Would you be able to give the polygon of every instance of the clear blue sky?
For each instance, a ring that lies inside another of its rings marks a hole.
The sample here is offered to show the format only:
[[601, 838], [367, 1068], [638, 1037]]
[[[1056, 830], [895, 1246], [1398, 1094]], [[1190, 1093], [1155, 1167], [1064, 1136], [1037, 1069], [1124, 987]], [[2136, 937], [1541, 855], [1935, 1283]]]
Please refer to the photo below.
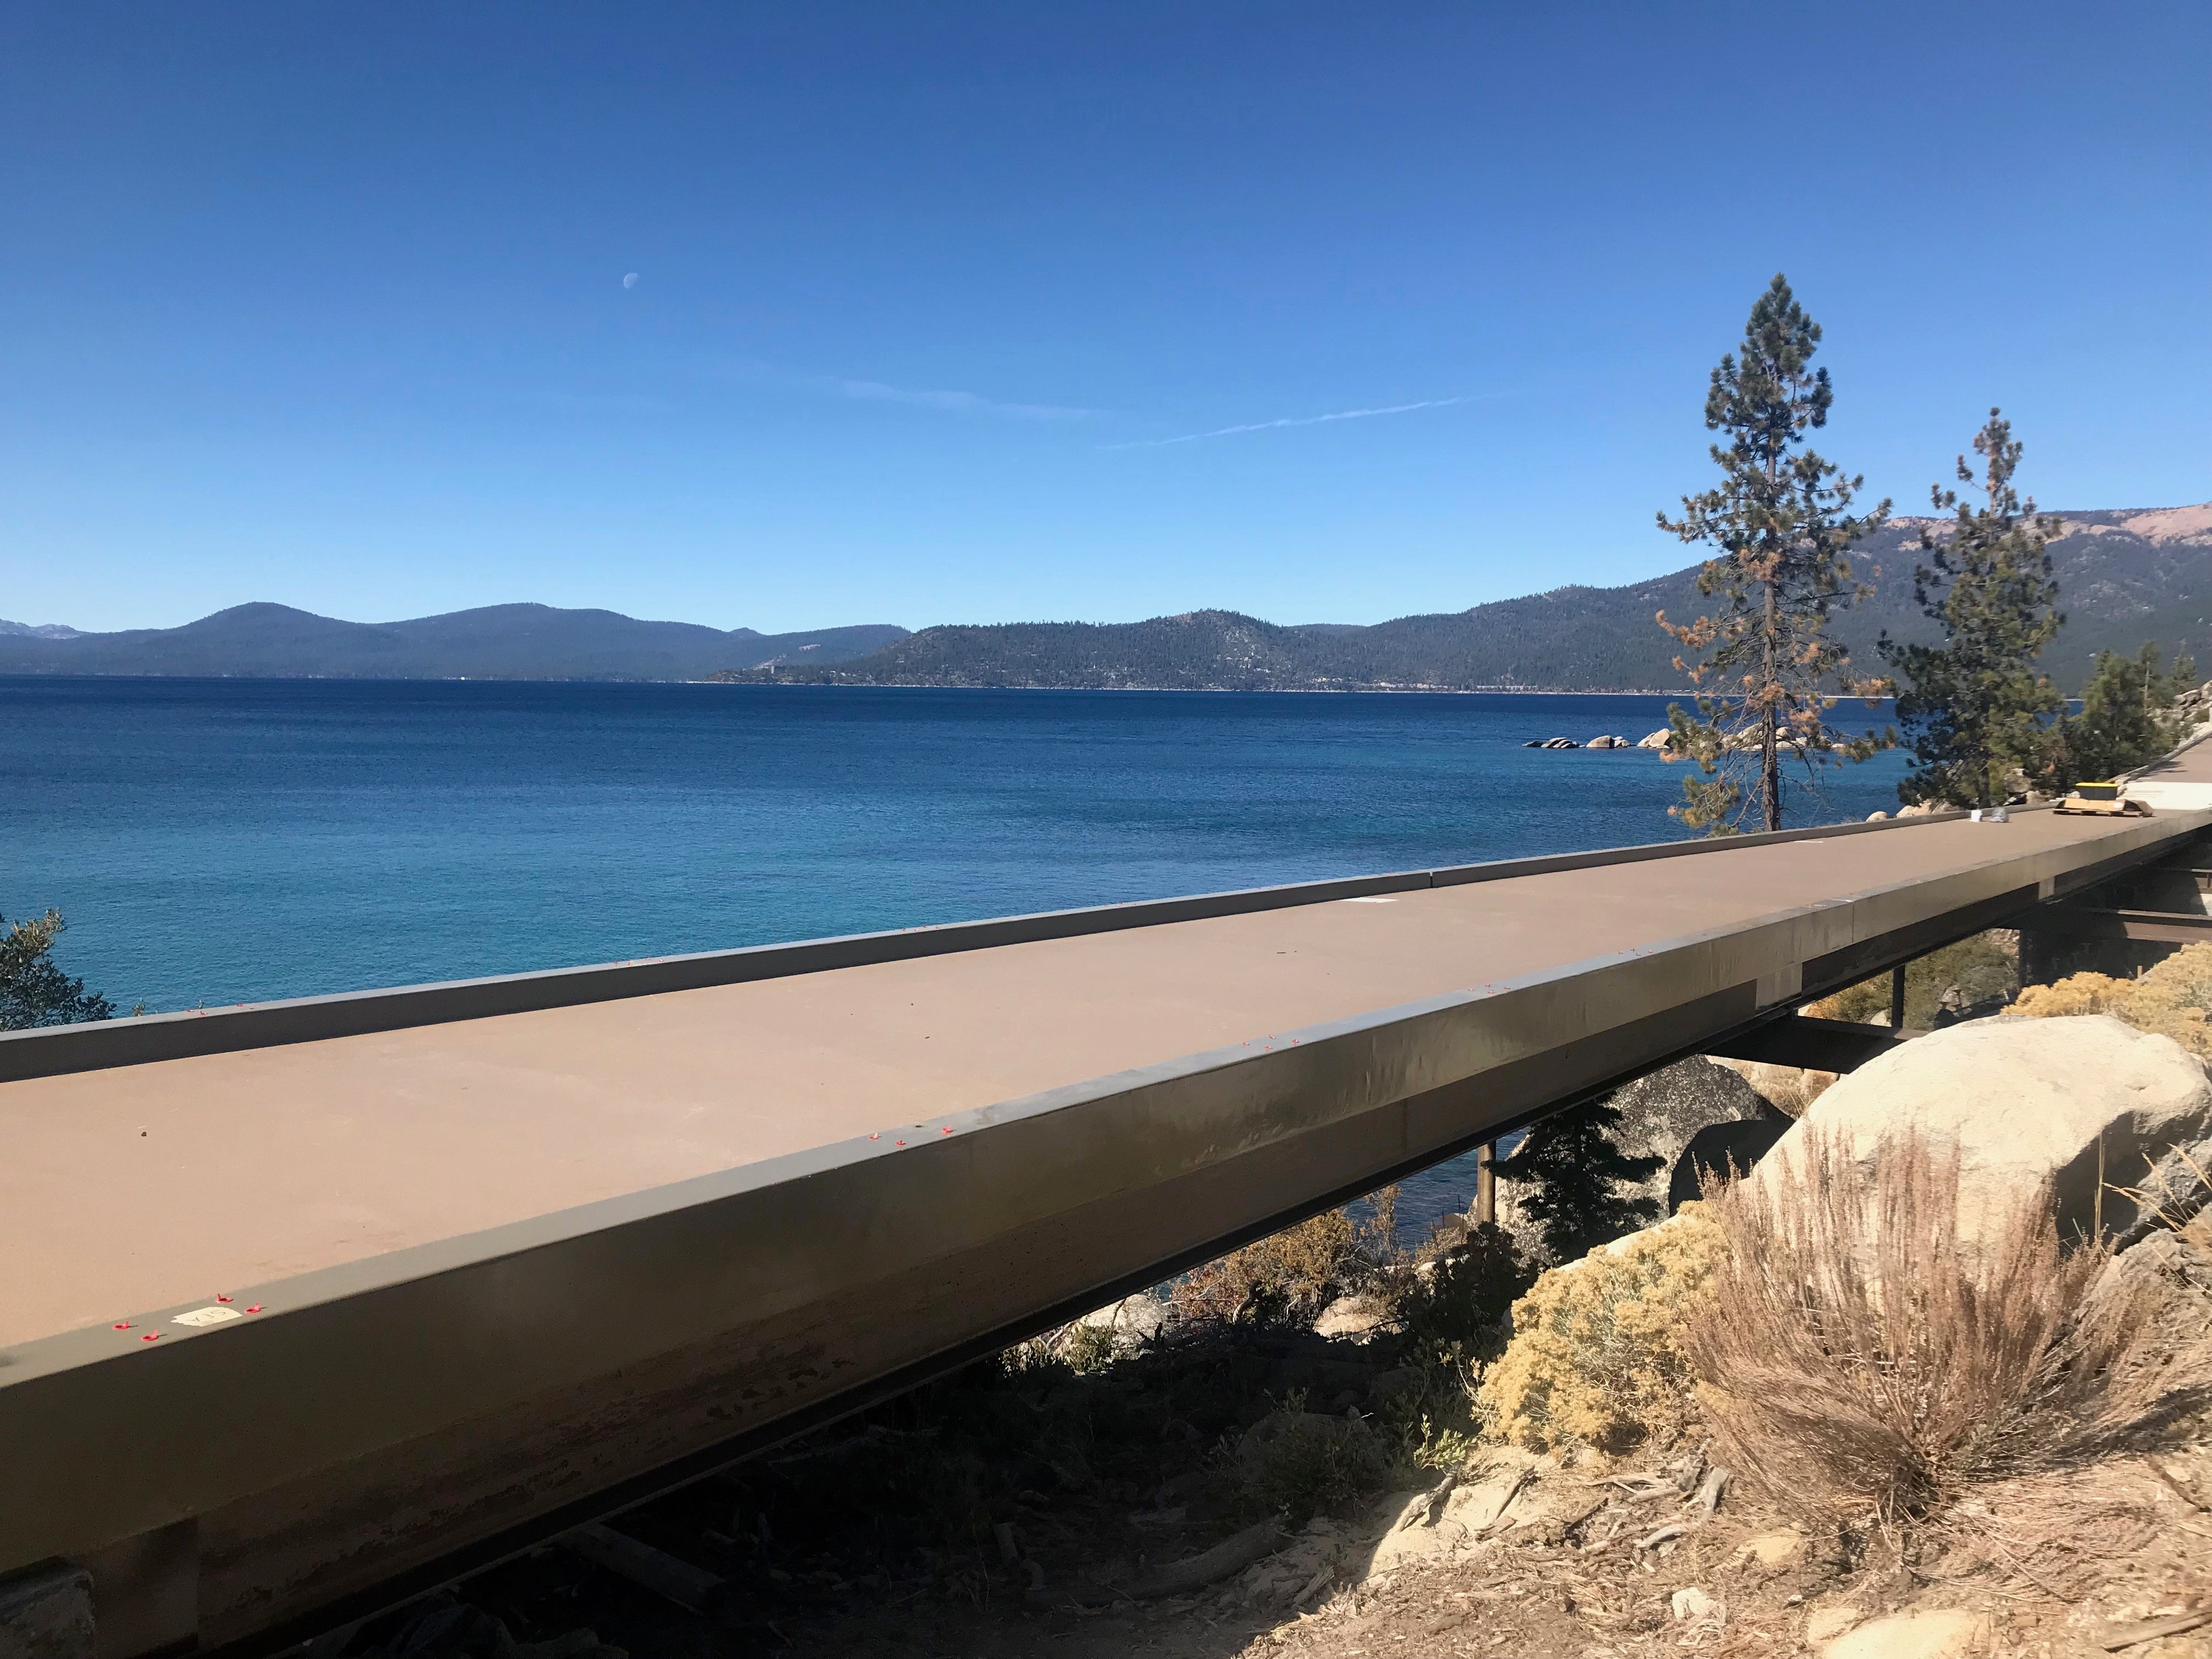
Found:
[[2212, 495], [2212, 8], [2203, 4], [1402, 6], [1159, 4], [146, 3], [15, 2], [0, 18], [0, 617], [94, 628], [167, 625], [252, 599], [371, 621], [519, 599], [775, 630], [866, 621], [1122, 619], [1218, 605], [1282, 621], [1371, 621], [1579, 581], [1616, 584], [1687, 562], [1651, 515], [1705, 481], [1704, 379], [1778, 268], [1825, 326], [1838, 402], [1823, 447], [1911, 511], [1996, 401], [2029, 445], [2024, 480], [2046, 506], [2164, 506]]

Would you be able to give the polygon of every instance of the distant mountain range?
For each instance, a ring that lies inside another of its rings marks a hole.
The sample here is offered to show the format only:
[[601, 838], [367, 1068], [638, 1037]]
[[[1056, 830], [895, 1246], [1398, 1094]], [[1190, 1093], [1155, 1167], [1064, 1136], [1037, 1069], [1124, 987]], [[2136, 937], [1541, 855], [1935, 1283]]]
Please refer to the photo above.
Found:
[[[970, 687], [1329, 690], [1376, 689], [1677, 690], [1683, 684], [1653, 613], [1687, 619], [1701, 611], [1695, 564], [1645, 582], [1613, 589], [1573, 586], [1450, 613], [1406, 617], [1376, 625], [1280, 625], [1216, 610], [1123, 624], [1052, 623], [905, 629], [874, 624], [775, 635], [519, 603], [382, 624], [343, 622], [270, 603], [240, 605], [178, 628], [100, 634], [0, 621], [0, 673], [411, 678], [685, 680]], [[2187, 507], [2066, 514], [2053, 553], [2068, 623], [2045, 660], [2064, 690], [2078, 690], [2098, 649], [2132, 652], [2148, 639], [2212, 666], [2212, 502]], [[1875, 598], [1841, 617], [1836, 631], [1866, 672], [1879, 669], [1872, 645], [1881, 632], [1924, 639], [1930, 627], [1911, 607], [1911, 570], [1921, 556], [1905, 550], [1932, 521], [1897, 519], [1856, 550], [1854, 562], [1878, 585]]]
[[[1571, 586], [1451, 613], [1412, 616], [1367, 627], [1337, 624], [1279, 625], [1216, 610], [1125, 624], [1042, 623], [933, 627], [897, 640], [871, 656], [839, 665], [730, 673], [731, 679], [854, 684], [1222, 690], [1496, 689], [1574, 690], [1680, 689], [1673, 643], [1653, 623], [1656, 611], [1686, 621], [1710, 605], [1696, 593], [1697, 564], [1622, 588]], [[2177, 508], [2067, 514], [2052, 550], [2068, 623], [2044, 660], [2063, 689], [2078, 689], [2100, 648], [2132, 652], [2148, 639], [2212, 663], [2212, 504]], [[1839, 619], [1835, 630], [1865, 672], [1880, 669], [1873, 645], [1884, 629], [1901, 638], [1929, 638], [1933, 629], [1911, 605], [1911, 569], [1923, 556], [1905, 549], [1936, 520], [1896, 519], [1854, 550], [1854, 564], [1877, 586], [1875, 596]]]
[[865, 656], [907, 634], [896, 625], [863, 625], [781, 635], [632, 618], [615, 612], [516, 603], [384, 623], [347, 623], [272, 603], [235, 606], [178, 628], [101, 633], [0, 623], [0, 673], [31, 673], [276, 678], [699, 680], [725, 670], [787, 664], [835, 663]]

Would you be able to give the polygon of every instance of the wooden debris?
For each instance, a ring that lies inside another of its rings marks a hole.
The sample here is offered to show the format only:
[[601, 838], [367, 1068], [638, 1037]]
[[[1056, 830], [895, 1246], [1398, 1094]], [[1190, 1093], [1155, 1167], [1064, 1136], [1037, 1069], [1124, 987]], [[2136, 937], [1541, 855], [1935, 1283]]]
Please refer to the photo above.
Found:
[[2129, 1647], [2167, 1636], [2186, 1632], [2212, 1622], [2212, 1605], [2184, 1614], [2126, 1627], [2104, 1638], [2099, 1645], [2106, 1652], [2119, 1652]]

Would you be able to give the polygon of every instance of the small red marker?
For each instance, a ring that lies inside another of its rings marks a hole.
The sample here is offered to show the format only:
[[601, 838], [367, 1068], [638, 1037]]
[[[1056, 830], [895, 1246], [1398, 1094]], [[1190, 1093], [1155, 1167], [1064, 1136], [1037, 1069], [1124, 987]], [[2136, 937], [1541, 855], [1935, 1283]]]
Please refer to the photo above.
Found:
[[880, 1132], [876, 1132], [870, 1134], [869, 1139], [872, 1140], [879, 1140], [880, 1137]]
[[216, 1299], [219, 1304], [230, 1304], [234, 1299], [230, 1295], [218, 1294]]
[[142, 1341], [149, 1342], [160, 1340], [161, 1333], [157, 1332], [148, 1333], [142, 1336]]
[[119, 1322], [113, 1324], [113, 1328], [118, 1331], [127, 1330], [132, 1328], [131, 1322]]
[[245, 1310], [247, 1314], [255, 1314], [262, 1310], [262, 1304], [255, 1304], [248, 1306]]
[[903, 1147], [906, 1144], [903, 1139], [899, 1139], [895, 1143], [897, 1146]]
[[948, 1135], [954, 1133], [950, 1126], [946, 1126], [942, 1128], [941, 1133]]

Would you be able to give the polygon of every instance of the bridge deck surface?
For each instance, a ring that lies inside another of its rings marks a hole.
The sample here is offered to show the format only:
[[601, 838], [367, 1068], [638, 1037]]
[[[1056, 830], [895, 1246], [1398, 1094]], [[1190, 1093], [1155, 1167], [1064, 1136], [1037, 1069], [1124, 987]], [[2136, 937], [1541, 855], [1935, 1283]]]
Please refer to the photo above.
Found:
[[0, 1346], [872, 1133], [894, 1139], [916, 1123], [1200, 1051], [1289, 1040], [1303, 1029], [2028, 851], [2115, 834], [2112, 822], [2034, 813], [2001, 826], [1952, 822], [1328, 902], [453, 1023], [0, 1084]]
[[2148, 803], [2160, 811], [2201, 810], [2212, 805], [2212, 738], [2201, 735], [2181, 748], [2130, 775], [2125, 794]]

